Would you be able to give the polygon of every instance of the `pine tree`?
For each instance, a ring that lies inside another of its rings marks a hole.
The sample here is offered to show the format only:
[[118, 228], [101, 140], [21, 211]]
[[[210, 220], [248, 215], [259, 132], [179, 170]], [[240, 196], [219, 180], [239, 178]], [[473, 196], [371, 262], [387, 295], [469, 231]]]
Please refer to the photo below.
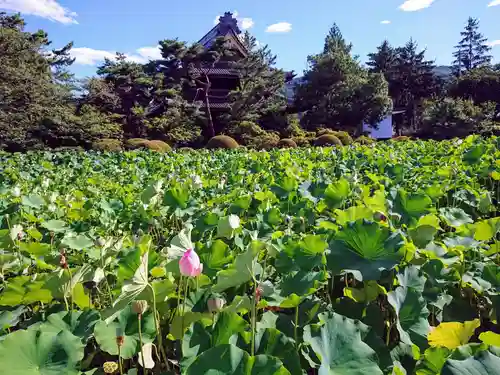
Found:
[[304, 76], [305, 83], [297, 88], [295, 103], [298, 110], [304, 112], [303, 123], [306, 127], [313, 130], [324, 126], [340, 130], [345, 130], [354, 133], [359, 131], [363, 122], [375, 124], [383, 118], [391, 107], [391, 101], [388, 95], [388, 85], [382, 74], [368, 72], [350, 53], [352, 45], [346, 42], [337, 26], [335, 24], [326, 37], [324, 49], [322, 53], [308, 57], [309, 67]]
[[377, 52], [368, 54], [368, 60], [366, 64], [369, 66], [369, 71], [375, 73], [383, 73], [388, 81], [389, 81], [397, 56], [396, 51], [389, 43], [386, 39], [381, 44], [381, 45], [377, 47]]
[[405, 46], [396, 49], [396, 57], [390, 81], [390, 89], [391, 95], [395, 102], [395, 106], [405, 108], [406, 112], [405, 115], [407, 124], [411, 126], [415, 125], [417, 107], [422, 100], [430, 97], [437, 93], [439, 86], [437, 78], [434, 74], [434, 62], [425, 59], [425, 50], [418, 51], [418, 45], [414, 40], [410, 39]]
[[461, 34], [462, 38], [459, 43], [455, 48], [456, 50], [453, 55], [455, 59], [453, 63], [453, 67], [455, 74], [460, 75], [465, 71], [469, 71], [478, 67], [489, 65], [492, 59], [492, 56], [488, 54], [491, 49], [486, 43], [487, 39], [479, 31], [479, 20], [471, 17], [469, 17], [467, 24]]
[[352, 43], [347, 43], [342, 34], [338, 26], [335, 22], [330, 29], [325, 39], [323, 54], [324, 53], [336, 51], [341, 51], [345, 53], [351, 53], [353, 47]]

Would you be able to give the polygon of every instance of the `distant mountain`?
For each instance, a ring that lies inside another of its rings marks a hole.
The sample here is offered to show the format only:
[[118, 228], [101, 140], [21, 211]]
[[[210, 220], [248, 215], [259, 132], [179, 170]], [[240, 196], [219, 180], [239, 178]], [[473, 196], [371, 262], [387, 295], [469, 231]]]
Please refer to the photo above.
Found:
[[433, 71], [437, 76], [446, 80], [451, 79], [453, 75], [452, 70], [452, 68], [453, 67], [441, 65], [443, 66], [436, 66]]

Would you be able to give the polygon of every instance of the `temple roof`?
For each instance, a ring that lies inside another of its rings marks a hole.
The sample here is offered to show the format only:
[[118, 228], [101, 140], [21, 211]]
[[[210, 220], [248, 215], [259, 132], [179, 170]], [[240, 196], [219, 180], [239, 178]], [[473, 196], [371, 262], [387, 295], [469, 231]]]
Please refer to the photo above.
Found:
[[210, 48], [210, 47], [218, 37], [224, 37], [229, 43], [232, 47], [237, 49], [243, 56], [247, 56], [247, 49], [241, 41], [239, 35], [242, 33], [238, 26], [237, 20], [233, 16], [232, 12], [227, 12], [219, 18], [219, 23], [212, 29], [202, 38], [197, 42], [201, 44], [206, 48]]

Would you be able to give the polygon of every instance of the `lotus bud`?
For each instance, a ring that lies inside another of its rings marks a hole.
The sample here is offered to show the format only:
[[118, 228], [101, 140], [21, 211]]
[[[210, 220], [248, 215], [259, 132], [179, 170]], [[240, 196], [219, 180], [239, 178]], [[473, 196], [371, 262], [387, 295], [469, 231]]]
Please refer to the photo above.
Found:
[[397, 213], [392, 213], [390, 216], [391, 220], [395, 222], [399, 222], [401, 219], [401, 215]]
[[262, 295], [264, 291], [262, 287], [262, 286], [259, 285], [256, 289], [255, 292], [255, 298], [257, 303], [259, 302]]
[[61, 249], [60, 254], [60, 264], [61, 268], [66, 269], [70, 268], [69, 267], [67, 261], [66, 255], [65, 253], [65, 249]]
[[140, 316], [144, 314], [147, 310], [148, 309], [148, 305], [147, 301], [143, 300], [137, 300], [132, 303], [132, 311]]
[[220, 311], [224, 306], [226, 302], [223, 298], [210, 298], [207, 302], [208, 309], [210, 313], [216, 313]]
[[387, 219], [386, 215], [382, 212], [380, 211], [378, 211], [374, 213], [374, 219], [377, 221], [385, 222]]
[[97, 246], [102, 247], [105, 245], [105, 240], [101, 237], [99, 237], [96, 241]]
[[112, 374], [116, 372], [117, 371], [119, 367], [117, 363], [115, 362], [108, 361], [103, 364], [103, 367], [104, 373], [108, 374]]
[[123, 346], [124, 342], [123, 330], [121, 328], [117, 328], [116, 331], [116, 342], [118, 347], [119, 347]]
[[202, 272], [203, 268], [203, 264], [200, 263], [200, 259], [196, 252], [192, 249], [188, 249], [183, 255], [179, 261], [179, 267], [180, 271], [183, 276], [194, 277], [199, 276]]

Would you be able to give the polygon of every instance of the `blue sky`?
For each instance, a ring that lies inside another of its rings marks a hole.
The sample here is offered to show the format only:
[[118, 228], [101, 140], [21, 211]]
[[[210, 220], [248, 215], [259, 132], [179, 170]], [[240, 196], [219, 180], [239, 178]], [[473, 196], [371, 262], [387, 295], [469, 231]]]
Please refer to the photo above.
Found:
[[440, 65], [450, 63], [454, 45], [459, 41], [460, 33], [469, 15], [481, 20], [481, 30], [493, 47], [492, 53], [496, 62], [500, 62], [500, 0], [266, 0], [241, 0], [237, 1], [219, 0], [204, 1], [200, 0], [181, 1], [161, 0], [0, 0], [0, 10], [20, 11], [28, 23], [28, 30], [45, 29], [48, 33], [54, 47], [59, 47], [70, 41], [74, 42], [74, 55], [77, 59], [73, 69], [79, 77], [93, 75], [96, 67], [105, 56], [112, 56], [116, 50], [125, 53], [134, 61], [144, 61], [158, 54], [156, 47], [159, 39], [176, 38], [194, 43], [213, 27], [215, 18], [226, 11], [236, 11], [242, 27], [247, 28], [256, 36], [260, 43], [267, 44], [278, 57], [278, 67], [300, 73], [306, 68], [306, 56], [321, 51], [325, 35], [334, 21], [338, 24], [347, 40], [354, 44], [354, 51], [364, 62], [368, 53], [374, 51], [383, 39], [387, 39], [394, 45], [402, 45], [412, 36], [422, 48], [427, 47], [427, 57]]

